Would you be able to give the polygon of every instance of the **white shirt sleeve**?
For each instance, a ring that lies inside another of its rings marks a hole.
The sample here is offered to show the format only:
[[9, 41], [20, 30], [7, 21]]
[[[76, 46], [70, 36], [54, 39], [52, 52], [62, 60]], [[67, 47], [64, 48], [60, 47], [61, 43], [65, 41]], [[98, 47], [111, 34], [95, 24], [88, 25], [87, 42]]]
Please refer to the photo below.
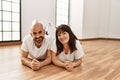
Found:
[[76, 46], [77, 50], [75, 54], [75, 59], [81, 59], [79, 58], [83, 57], [84, 53], [82, 47], [80, 43], [80, 41], [76, 40]]
[[21, 47], [22, 50], [26, 52], [28, 52], [27, 42], [27, 38], [26, 36], [23, 40]]
[[48, 44], [49, 42], [48, 49], [51, 49], [52, 43], [53, 45], [53, 38], [51, 37], [49, 37]]
[[57, 51], [56, 41], [55, 39], [51, 47], [51, 50], [56, 53]]

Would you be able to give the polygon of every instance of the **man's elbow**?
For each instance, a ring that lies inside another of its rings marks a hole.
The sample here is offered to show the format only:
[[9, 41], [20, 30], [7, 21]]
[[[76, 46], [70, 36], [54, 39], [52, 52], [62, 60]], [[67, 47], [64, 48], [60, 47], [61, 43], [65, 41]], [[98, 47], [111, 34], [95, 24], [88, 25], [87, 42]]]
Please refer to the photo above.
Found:
[[23, 64], [24, 66], [25, 62], [23, 57], [19, 58], [21, 59], [21, 64]]

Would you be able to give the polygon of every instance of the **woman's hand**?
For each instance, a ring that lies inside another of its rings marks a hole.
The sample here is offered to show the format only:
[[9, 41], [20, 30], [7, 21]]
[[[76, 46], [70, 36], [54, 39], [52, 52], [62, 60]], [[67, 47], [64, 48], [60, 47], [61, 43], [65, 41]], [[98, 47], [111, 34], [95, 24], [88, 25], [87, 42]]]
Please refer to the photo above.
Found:
[[65, 67], [68, 71], [72, 72], [70, 71], [73, 71], [74, 67], [74, 63], [70, 61], [65, 61]]

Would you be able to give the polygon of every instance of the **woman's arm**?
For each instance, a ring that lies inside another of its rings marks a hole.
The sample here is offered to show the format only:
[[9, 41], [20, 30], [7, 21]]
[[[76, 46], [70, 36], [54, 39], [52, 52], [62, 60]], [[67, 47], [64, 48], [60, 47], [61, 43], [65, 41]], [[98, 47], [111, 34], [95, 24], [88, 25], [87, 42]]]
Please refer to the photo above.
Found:
[[56, 52], [55, 54], [52, 50], [52, 60], [53, 64], [54, 64], [60, 67], [66, 68], [65, 63], [61, 62], [58, 58], [56, 54]]
[[47, 57], [44, 61], [40, 61], [40, 67], [42, 67], [51, 63], [51, 50], [47, 50]]
[[84, 52], [83, 51], [82, 46], [78, 40], [76, 42], [76, 46], [77, 50], [75, 54], [75, 60], [73, 61], [74, 67], [76, 67], [80, 65], [81, 65], [82, 61], [82, 57], [84, 56]]
[[74, 68], [75, 67], [80, 66], [82, 62], [82, 58], [78, 59], [76, 59], [76, 60], [72, 62]]

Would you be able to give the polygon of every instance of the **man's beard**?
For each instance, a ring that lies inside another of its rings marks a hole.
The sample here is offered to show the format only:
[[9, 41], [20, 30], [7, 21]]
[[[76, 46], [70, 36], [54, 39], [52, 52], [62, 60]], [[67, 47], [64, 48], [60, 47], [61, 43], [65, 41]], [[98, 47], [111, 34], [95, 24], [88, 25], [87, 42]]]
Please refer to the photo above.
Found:
[[40, 44], [41, 44], [44, 38], [42, 35], [41, 37], [37, 38], [34, 39], [35, 43]]

